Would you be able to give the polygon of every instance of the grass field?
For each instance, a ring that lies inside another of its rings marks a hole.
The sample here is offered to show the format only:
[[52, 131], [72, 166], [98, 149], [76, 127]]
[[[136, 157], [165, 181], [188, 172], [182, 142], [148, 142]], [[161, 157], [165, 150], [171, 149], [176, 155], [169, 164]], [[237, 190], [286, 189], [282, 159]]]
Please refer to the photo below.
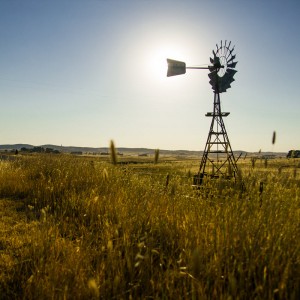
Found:
[[12, 161], [0, 161], [0, 205], [1, 209], [0, 230], [0, 299], [300, 299], [300, 172], [298, 160], [281, 159], [265, 161], [257, 159], [254, 169], [250, 159], [238, 161], [247, 191], [241, 192], [238, 185], [229, 185], [219, 180], [207, 182], [204, 190], [195, 190], [192, 186], [192, 175], [198, 171], [199, 161], [191, 158], [160, 157], [156, 164], [151, 158], [123, 157], [116, 165], [97, 157], [77, 157], [69, 155], [19, 155]]

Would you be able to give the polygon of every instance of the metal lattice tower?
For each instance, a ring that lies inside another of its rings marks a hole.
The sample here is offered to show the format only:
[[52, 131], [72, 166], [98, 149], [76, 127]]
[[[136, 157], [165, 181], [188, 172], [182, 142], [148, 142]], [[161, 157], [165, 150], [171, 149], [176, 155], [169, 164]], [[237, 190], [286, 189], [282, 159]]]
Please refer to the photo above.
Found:
[[236, 177], [238, 170], [236, 162], [227, 133], [223, 119], [223, 117], [227, 117], [230, 113], [221, 111], [220, 98], [220, 94], [215, 92], [214, 99], [213, 112], [209, 112], [205, 115], [212, 118], [211, 124], [207, 140], [201, 162], [198, 174], [194, 178], [194, 184], [198, 185], [202, 184], [203, 179], [205, 176], [209, 176], [213, 178], [220, 178], [218, 177], [227, 178]]

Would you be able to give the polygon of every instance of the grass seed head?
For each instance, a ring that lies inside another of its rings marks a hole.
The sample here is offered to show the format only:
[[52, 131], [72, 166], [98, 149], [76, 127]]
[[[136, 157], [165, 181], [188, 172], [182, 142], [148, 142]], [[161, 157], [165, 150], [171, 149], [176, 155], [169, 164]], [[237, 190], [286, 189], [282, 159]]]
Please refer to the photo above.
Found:
[[276, 141], [276, 131], [273, 132], [272, 141], [273, 146], [274, 145]]
[[155, 151], [154, 162], [155, 164], [158, 163], [159, 155], [159, 149], [156, 149]]
[[98, 298], [99, 296], [99, 289], [97, 285], [96, 280], [93, 278], [92, 278], [88, 280], [88, 287], [90, 290], [94, 295], [94, 296]]
[[192, 258], [192, 273], [195, 278], [200, 278], [201, 272], [201, 254], [198, 248], [193, 251]]
[[108, 177], [108, 172], [106, 168], [103, 169], [103, 174], [102, 174], [104, 182], [105, 181], [107, 181], [109, 176]]
[[111, 140], [110, 145], [110, 150], [111, 160], [114, 165], [118, 164], [117, 163], [117, 153], [115, 147], [114, 142], [115, 141]]

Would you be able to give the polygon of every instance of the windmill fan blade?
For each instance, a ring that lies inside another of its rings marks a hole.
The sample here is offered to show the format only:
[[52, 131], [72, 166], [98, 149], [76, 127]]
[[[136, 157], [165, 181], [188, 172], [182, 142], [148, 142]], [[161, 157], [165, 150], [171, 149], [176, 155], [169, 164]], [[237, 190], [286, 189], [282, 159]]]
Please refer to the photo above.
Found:
[[235, 80], [234, 79], [229, 77], [221, 81], [220, 88], [220, 92], [224, 92], [231, 87], [231, 83]]
[[233, 55], [227, 62], [227, 64], [234, 60], [236, 56], [237, 55]]
[[216, 80], [217, 76], [217, 73], [218, 72], [214, 71], [210, 73], [209, 72], [208, 77], [212, 80]]
[[214, 59], [210, 58], [210, 62], [213, 64], [214, 63]]
[[169, 77], [184, 74], [186, 73], [186, 66], [185, 62], [178, 61], [170, 59], [167, 59], [168, 66], [167, 77]]
[[209, 82], [212, 87], [213, 90], [217, 89], [216, 88], [216, 82], [212, 80], [209, 81]]
[[238, 62], [231, 62], [233, 63], [227, 64], [227, 68], [235, 68], [237, 63]]
[[229, 77], [230, 75], [233, 80], [233, 76], [235, 75], [236, 72], [237, 74], [237, 70], [231, 69], [227, 69], [226, 71], [226, 75], [227, 73]]
[[234, 47], [233, 45], [233, 47], [230, 51], [230, 54], [232, 54], [234, 50], [235, 45]]

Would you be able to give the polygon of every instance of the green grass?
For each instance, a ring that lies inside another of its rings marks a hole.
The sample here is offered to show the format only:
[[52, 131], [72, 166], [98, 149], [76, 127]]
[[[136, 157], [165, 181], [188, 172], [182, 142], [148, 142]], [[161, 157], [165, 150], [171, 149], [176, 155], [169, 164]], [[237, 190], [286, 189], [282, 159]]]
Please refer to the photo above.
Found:
[[[266, 164], [258, 159], [253, 170], [250, 159], [240, 160], [240, 165], [247, 190], [243, 193], [235, 186], [219, 181], [207, 182], [205, 190], [197, 191], [193, 189], [191, 175], [197, 171], [200, 162], [190, 159], [178, 160], [160, 157], [157, 164], [152, 160], [133, 163], [131, 158], [119, 158], [118, 164], [113, 165], [99, 158], [45, 155], [19, 157], [16, 161], [0, 162], [0, 201], [2, 209], [0, 251], [2, 272], [0, 279], [0, 299], [162, 299], [298, 299], [300, 294], [299, 254], [300, 246], [300, 225], [299, 175], [292, 167], [278, 171], [279, 166], [291, 164], [284, 159], [271, 161]], [[261, 194], [259, 188], [262, 181], [264, 189]], [[132, 163], [122, 164], [122, 159]]]

